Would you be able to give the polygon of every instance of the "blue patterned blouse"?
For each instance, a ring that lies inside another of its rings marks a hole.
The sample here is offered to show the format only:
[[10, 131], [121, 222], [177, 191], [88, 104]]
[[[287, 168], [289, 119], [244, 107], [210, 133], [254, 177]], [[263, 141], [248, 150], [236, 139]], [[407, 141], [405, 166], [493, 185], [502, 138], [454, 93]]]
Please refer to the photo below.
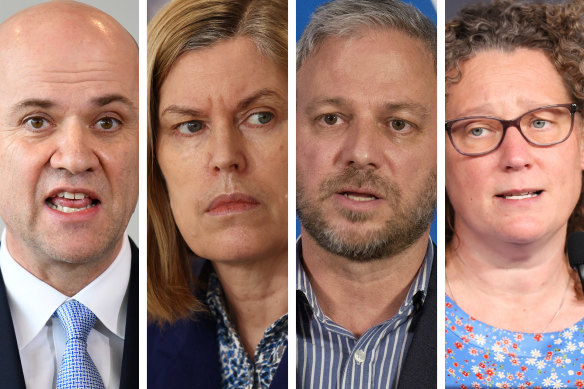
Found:
[[560, 388], [584, 388], [584, 319], [572, 326], [561, 331], [540, 334], [513, 332], [490, 326], [475, 319], [464, 312], [446, 295], [446, 323], [445, 327], [446, 359], [446, 388], [523, 388], [527, 389]]
[[206, 302], [216, 320], [221, 367], [222, 385], [223, 389], [232, 388], [261, 389], [268, 388], [276, 371], [287, 345], [287, 334], [288, 324], [287, 313], [265, 330], [264, 336], [256, 348], [253, 362], [248, 356], [238, 336], [235, 326], [230, 322], [221, 285], [214, 271], [209, 277], [209, 283]]

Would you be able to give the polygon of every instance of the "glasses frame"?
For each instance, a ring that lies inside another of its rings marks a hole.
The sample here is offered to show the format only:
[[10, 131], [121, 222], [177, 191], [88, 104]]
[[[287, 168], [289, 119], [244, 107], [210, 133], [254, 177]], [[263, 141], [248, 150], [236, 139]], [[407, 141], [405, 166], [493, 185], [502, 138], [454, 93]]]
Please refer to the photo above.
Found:
[[[578, 109], [578, 105], [575, 103], [570, 103], [568, 104], [562, 104], [548, 105], [533, 109], [512, 120], [505, 120], [490, 116], [471, 116], [453, 119], [445, 122], [445, 129], [448, 133], [452, 146], [461, 154], [467, 156], [480, 156], [488, 154], [498, 149], [502, 143], [505, 137], [508, 127], [516, 127], [524, 139], [530, 144], [537, 146], [550, 146], [561, 143], [568, 139], [573, 131], [574, 123], [574, 116]], [[571, 115], [571, 125], [568, 134], [562, 139], [552, 143], [540, 144], [532, 141], [526, 137], [521, 128], [520, 125], [521, 120], [527, 115], [539, 110], [551, 108], [555, 108], [558, 107], [568, 108]], [[458, 148], [453, 140], [452, 133], [452, 125], [457, 122], [470, 119], [485, 119], [496, 120], [500, 122], [503, 128], [503, 133], [498, 143], [490, 150], [479, 153], [467, 153], [462, 151]]]

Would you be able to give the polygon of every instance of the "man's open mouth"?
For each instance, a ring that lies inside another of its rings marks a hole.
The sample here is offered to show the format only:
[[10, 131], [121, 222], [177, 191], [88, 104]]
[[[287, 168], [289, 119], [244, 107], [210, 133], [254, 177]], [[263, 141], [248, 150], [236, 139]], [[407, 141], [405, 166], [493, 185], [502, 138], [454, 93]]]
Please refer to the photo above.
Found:
[[95, 206], [99, 203], [99, 200], [93, 199], [88, 195], [84, 193], [59, 192], [57, 195], [47, 198], [46, 201], [47, 205], [52, 209], [65, 213], [71, 213], [83, 211]]
[[379, 199], [379, 198], [372, 194], [365, 193], [349, 192], [340, 192], [340, 194], [350, 199], [351, 200], [359, 202], [364, 202], [371, 201]]
[[510, 200], [520, 200], [537, 197], [538, 196], [544, 191], [542, 190], [537, 190], [535, 191], [526, 191], [518, 193], [519, 192], [505, 193], [504, 193], [496, 195], [496, 197], [502, 198]]

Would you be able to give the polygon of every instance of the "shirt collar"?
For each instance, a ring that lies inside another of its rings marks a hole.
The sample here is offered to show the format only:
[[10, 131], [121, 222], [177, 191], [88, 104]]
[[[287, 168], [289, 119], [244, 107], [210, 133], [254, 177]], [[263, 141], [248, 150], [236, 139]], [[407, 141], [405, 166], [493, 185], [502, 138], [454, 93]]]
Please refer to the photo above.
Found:
[[[17, 263], [9, 252], [6, 244], [1, 244], [0, 249], [0, 267], [6, 288], [7, 296], [19, 349], [23, 349], [26, 345], [36, 337], [59, 306], [70, 298], [34, 276]], [[110, 331], [123, 339], [125, 334], [126, 310], [127, 305], [126, 292], [129, 280], [131, 263], [131, 251], [128, 236], [124, 235], [121, 250], [112, 264], [100, 275], [72, 298], [77, 300], [89, 308], [97, 317], [100, 322]], [[6, 242], [6, 229], [2, 235], [2, 242]]]
[[[408, 311], [412, 305], [416, 305], [421, 306], [425, 300], [434, 256], [434, 246], [430, 238], [428, 241], [427, 249], [420, 268], [410, 287], [406, 296], [397, 314], [398, 315]], [[301, 237], [298, 237], [296, 248], [297, 270], [296, 278], [297, 286], [297, 292], [304, 296], [308, 305], [318, 320], [324, 322], [330, 320], [323, 312], [320, 307], [314, 293], [308, 277], [303, 267], [302, 244]], [[416, 312], [418, 307], [416, 307], [412, 312]], [[300, 302], [299, 297], [296, 301]]]

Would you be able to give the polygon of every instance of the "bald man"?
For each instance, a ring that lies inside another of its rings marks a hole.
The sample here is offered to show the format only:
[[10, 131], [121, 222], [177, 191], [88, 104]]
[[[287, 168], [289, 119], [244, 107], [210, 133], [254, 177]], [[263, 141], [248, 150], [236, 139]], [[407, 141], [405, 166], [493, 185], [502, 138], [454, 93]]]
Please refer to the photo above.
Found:
[[137, 264], [138, 250], [124, 232], [136, 205], [138, 193], [138, 48], [130, 34], [110, 16], [87, 5], [66, 1], [56, 1], [34, 6], [16, 14], [0, 25], [0, 195], [0, 215], [6, 224], [0, 246], [0, 386], [8, 388], [69, 388], [79, 384], [85, 388], [138, 388]]

